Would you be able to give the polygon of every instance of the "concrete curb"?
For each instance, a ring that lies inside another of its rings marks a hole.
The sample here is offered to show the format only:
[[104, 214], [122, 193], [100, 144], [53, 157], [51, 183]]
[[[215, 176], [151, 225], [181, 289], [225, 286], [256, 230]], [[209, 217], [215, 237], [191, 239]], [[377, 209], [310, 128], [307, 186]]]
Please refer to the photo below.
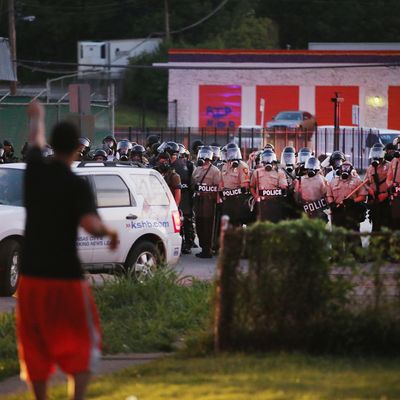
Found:
[[[97, 371], [94, 375], [94, 378], [100, 376], [112, 373], [134, 366], [140, 365], [167, 356], [173, 353], [128, 353], [126, 354], [122, 354], [106, 355], [101, 358]], [[1, 381], [0, 382], [0, 396], [20, 393], [28, 391], [27, 385], [24, 382], [20, 380], [19, 376], [14, 376]], [[67, 381], [65, 375], [58, 369], [49, 381], [49, 386], [53, 386]]]

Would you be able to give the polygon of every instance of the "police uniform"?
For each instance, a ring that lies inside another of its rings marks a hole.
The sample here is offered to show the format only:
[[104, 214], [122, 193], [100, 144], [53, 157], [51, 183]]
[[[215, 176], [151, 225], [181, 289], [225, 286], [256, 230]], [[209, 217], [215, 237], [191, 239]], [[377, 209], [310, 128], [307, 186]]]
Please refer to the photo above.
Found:
[[240, 160], [238, 167], [233, 168], [228, 161], [222, 168], [221, 175], [220, 189], [222, 192], [222, 214], [230, 216], [230, 223], [233, 225], [241, 225], [243, 221], [244, 205], [246, 201], [247, 186], [250, 182], [249, 169], [247, 164]]
[[278, 222], [285, 218], [283, 201], [288, 185], [285, 174], [282, 170], [274, 168], [269, 171], [262, 167], [258, 167], [253, 173], [251, 177], [250, 186], [252, 190], [257, 196], [257, 218], [262, 221], [267, 220], [273, 222]]
[[386, 182], [390, 164], [387, 160], [383, 160], [375, 168], [372, 164], [367, 168], [366, 177], [368, 180], [370, 191], [374, 193], [368, 201], [369, 217], [372, 223], [372, 231], [379, 231], [383, 227], [389, 227], [390, 221], [390, 208], [388, 192], [388, 187]]
[[180, 177], [175, 171], [172, 167], [169, 170], [162, 174], [163, 177], [166, 182], [172, 193], [174, 198], [175, 198], [175, 190], [180, 189], [181, 189], [181, 181]]
[[192, 185], [194, 189], [194, 209], [196, 225], [196, 229], [199, 240], [199, 243], [203, 253], [207, 255], [211, 255], [212, 239], [213, 235], [215, 212], [215, 207], [217, 203], [219, 185], [221, 180], [221, 173], [218, 168], [211, 164], [206, 163], [202, 166], [196, 167], [192, 176]]
[[321, 174], [317, 173], [313, 176], [304, 175], [295, 181], [294, 190], [296, 200], [300, 204], [303, 211], [312, 218], [320, 218], [327, 221], [327, 215], [322, 211], [327, 209], [327, 204], [326, 197], [328, 189], [328, 182]]
[[390, 193], [390, 224], [391, 228], [396, 230], [400, 229], [400, 158], [393, 158], [389, 165], [388, 170], [386, 182], [387, 187]]
[[183, 159], [176, 159], [171, 165], [180, 177], [181, 181], [181, 200], [179, 207], [183, 215], [183, 228], [181, 231], [184, 241], [183, 247], [187, 250], [190, 250], [194, 241], [194, 230], [193, 207], [193, 193], [191, 185], [191, 179], [194, 168], [193, 164], [191, 161]]
[[[359, 230], [363, 212], [363, 204], [355, 203], [347, 205], [345, 204], [341, 204], [345, 199], [355, 188], [359, 186], [362, 182], [358, 175], [351, 173], [347, 179], [343, 179], [339, 176], [335, 176], [332, 181], [328, 183], [327, 198], [329, 204], [334, 203], [332, 207], [332, 224], [338, 226], [357, 231]], [[361, 186], [351, 197], [352, 200], [359, 196], [366, 196], [368, 192], [364, 186]]]

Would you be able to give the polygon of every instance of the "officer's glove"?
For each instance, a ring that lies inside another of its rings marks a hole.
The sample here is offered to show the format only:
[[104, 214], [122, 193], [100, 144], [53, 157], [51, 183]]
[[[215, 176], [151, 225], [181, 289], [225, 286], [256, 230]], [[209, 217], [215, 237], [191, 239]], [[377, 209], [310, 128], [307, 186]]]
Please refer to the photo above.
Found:
[[354, 200], [350, 198], [345, 199], [343, 201], [343, 205], [346, 207], [350, 207], [354, 205]]
[[245, 187], [241, 187], [240, 190], [241, 188], [241, 193], [244, 194], [248, 193], [248, 189]]

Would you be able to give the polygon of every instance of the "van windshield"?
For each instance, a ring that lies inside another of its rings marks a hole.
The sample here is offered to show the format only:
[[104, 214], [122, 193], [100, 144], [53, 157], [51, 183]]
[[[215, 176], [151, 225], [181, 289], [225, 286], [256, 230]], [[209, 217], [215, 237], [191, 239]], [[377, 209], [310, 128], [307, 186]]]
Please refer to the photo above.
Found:
[[0, 205], [23, 206], [23, 182], [24, 170], [7, 168], [0, 168]]

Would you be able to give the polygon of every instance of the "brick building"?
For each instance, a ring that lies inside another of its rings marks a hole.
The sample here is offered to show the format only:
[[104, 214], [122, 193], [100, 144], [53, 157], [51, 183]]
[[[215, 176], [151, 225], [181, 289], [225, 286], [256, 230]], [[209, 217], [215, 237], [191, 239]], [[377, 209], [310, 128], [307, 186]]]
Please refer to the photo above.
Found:
[[319, 126], [333, 124], [333, 106], [331, 99], [337, 91], [344, 98], [341, 114], [341, 125], [354, 126], [352, 118], [353, 106], [359, 106], [359, 126], [395, 129], [400, 129], [400, 44], [378, 46], [358, 45], [339, 50], [332, 46], [328, 49], [306, 50], [220, 50], [174, 49], [170, 50], [167, 66], [171, 68], [169, 72], [169, 101], [177, 104], [177, 126], [206, 127], [226, 127], [253, 126], [261, 124], [260, 100], [265, 99], [265, 109], [264, 122], [268, 121], [278, 112], [284, 110], [300, 110], [307, 111], [315, 115]]

